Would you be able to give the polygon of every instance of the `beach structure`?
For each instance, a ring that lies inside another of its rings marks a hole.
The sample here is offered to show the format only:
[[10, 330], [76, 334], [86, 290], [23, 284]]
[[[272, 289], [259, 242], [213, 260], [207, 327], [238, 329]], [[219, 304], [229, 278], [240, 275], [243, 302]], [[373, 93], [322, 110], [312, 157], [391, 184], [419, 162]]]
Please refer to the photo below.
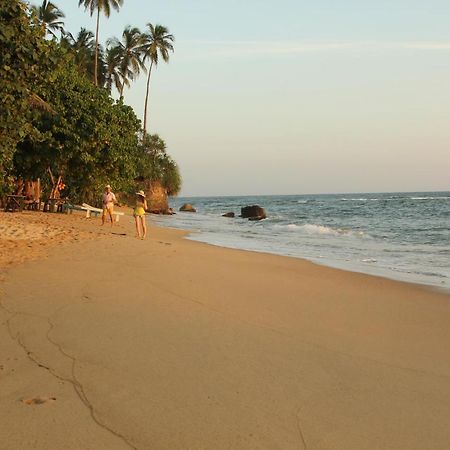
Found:
[[61, 191], [64, 191], [65, 185], [62, 180], [62, 175], [60, 174], [56, 180], [49, 166], [47, 170], [49, 175], [52, 186], [49, 197], [46, 200], [44, 207], [44, 211], [53, 212], [63, 212], [63, 206], [67, 199], [61, 199]]
[[5, 202], [5, 211], [13, 212], [20, 211], [24, 209], [39, 210], [41, 202], [41, 186], [40, 179], [34, 180], [24, 180], [20, 177], [16, 182], [16, 187], [14, 190], [13, 194], [7, 195]]
[[[97, 208], [85, 203], [82, 204], [82, 206], [74, 205], [67, 203], [64, 207], [64, 211], [67, 214], [71, 214], [75, 211], [82, 211], [86, 213], [86, 218], [90, 218], [92, 216], [97, 217], [101, 215], [103, 210], [99, 208]], [[113, 214], [115, 222], [119, 222], [119, 218], [125, 214], [121, 212], [114, 211]]]

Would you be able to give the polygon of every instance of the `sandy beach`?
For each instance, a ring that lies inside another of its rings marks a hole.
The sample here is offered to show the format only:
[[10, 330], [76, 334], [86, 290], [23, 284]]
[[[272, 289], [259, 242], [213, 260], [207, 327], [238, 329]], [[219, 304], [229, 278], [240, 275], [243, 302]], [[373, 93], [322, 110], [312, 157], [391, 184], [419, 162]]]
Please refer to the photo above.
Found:
[[148, 240], [135, 239], [132, 216], [124, 216], [116, 227], [101, 227], [98, 219], [30, 212], [0, 215], [1, 270], [0, 297], [0, 449], [186, 449], [447, 450], [450, 440], [450, 360], [447, 349], [450, 342], [450, 295], [419, 286], [323, 267], [299, 259], [220, 248], [184, 239], [184, 232], [150, 226]]

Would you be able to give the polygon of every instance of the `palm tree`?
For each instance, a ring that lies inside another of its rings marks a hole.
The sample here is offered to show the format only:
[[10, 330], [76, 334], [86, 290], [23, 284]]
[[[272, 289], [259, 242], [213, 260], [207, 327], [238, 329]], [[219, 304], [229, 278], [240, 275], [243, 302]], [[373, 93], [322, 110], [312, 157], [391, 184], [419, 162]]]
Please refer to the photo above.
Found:
[[64, 31], [64, 22], [60, 20], [65, 17], [64, 13], [54, 4], [47, 0], [43, 0], [42, 5], [38, 7], [36, 6], [32, 6], [32, 10], [36, 15], [45, 33], [48, 32], [54, 36], [56, 36], [54, 31], [60, 31], [63, 35]]
[[121, 42], [116, 38], [108, 39], [108, 47], [112, 53], [110, 57], [115, 56], [118, 60], [119, 71], [118, 72], [122, 80], [121, 87], [118, 89], [121, 99], [123, 96], [124, 85], [129, 86], [130, 80], [134, 80], [139, 74], [141, 69], [145, 69], [141, 57], [142, 34], [138, 28], [127, 26], [123, 32]]
[[[80, 73], [84, 74], [91, 79], [93, 79], [94, 73], [94, 63], [95, 47], [94, 34], [90, 31], [84, 28], [81, 28], [75, 39], [71, 33], [66, 33], [61, 39], [61, 45], [69, 51]], [[98, 77], [99, 83], [102, 87], [106, 80], [106, 63], [103, 59], [103, 49], [99, 44], [98, 49], [98, 66], [99, 64]]]
[[147, 116], [148, 102], [150, 83], [150, 79], [153, 66], [157, 66], [160, 57], [167, 63], [169, 60], [169, 51], [174, 51], [172, 43], [174, 40], [174, 36], [170, 34], [168, 28], [161, 25], [154, 26], [150, 23], [147, 24], [149, 32], [142, 35], [143, 41], [140, 50], [143, 56], [143, 64], [147, 60], [151, 61], [148, 72], [145, 101], [143, 127], [144, 125], [143, 133], [145, 137], [147, 126]]
[[120, 70], [120, 49], [116, 47], [108, 47], [106, 53], [105, 63], [106, 69], [106, 87], [110, 94], [112, 89], [113, 84], [119, 92], [121, 91], [123, 82]]
[[81, 28], [76, 38], [70, 33], [66, 33], [66, 35], [62, 37], [61, 42], [62, 46], [68, 48], [73, 55], [75, 63], [80, 72], [83, 72], [87, 74], [93, 74], [92, 65], [94, 54], [94, 34], [90, 31], [84, 28]]
[[89, 9], [91, 17], [96, 10], [97, 12], [96, 34], [95, 47], [94, 72], [94, 81], [95, 85], [98, 85], [98, 64], [99, 42], [99, 25], [100, 11], [102, 11], [106, 17], [110, 17], [111, 7], [118, 11], [123, 4], [123, 0], [79, 0], [79, 6], [83, 5], [85, 9]]

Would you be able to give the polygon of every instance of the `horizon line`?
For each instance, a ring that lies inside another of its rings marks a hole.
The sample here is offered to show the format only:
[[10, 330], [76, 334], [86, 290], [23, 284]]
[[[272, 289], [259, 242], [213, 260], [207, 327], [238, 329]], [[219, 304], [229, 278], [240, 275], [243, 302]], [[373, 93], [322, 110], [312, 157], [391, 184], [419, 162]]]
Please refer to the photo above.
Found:
[[380, 191], [366, 192], [362, 191], [325, 193], [314, 193], [292, 194], [244, 194], [222, 195], [178, 195], [169, 198], [203, 198], [226, 197], [250, 197], [289, 196], [307, 196], [328, 195], [367, 194], [403, 194], [426, 193], [450, 193], [450, 189], [448, 190], [425, 190], [421, 191], [416, 190], [410, 191]]

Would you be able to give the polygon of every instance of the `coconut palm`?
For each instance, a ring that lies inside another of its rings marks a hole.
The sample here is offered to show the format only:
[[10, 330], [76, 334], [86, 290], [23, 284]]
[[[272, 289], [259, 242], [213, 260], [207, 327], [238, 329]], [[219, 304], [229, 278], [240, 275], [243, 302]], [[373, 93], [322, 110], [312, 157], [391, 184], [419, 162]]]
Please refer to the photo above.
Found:
[[95, 51], [94, 42], [94, 34], [90, 31], [84, 28], [81, 28], [75, 39], [71, 32], [62, 37], [61, 42], [62, 46], [69, 49], [70, 53], [73, 55], [76, 66], [82, 72], [89, 74], [93, 74], [92, 65]]
[[119, 69], [118, 73], [122, 80], [119, 91], [120, 97], [123, 97], [124, 86], [129, 86], [129, 82], [135, 79], [139, 74], [141, 69], [146, 70], [141, 59], [141, 51], [142, 37], [139, 28], [127, 26], [123, 32], [121, 42], [116, 38], [108, 39], [108, 47], [112, 53], [111, 56], [119, 59]]
[[55, 31], [60, 31], [63, 35], [64, 31], [64, 22], [60, 20], [65, 17], [64, 13], [54, 4], [47, 0], [43, 0], [42, 5], [38, 7], [36, 6], [32, 6], [32, 10], [35, 14], [44, 31], [44, 32], [48, 32], [55, 37]]
[[148, 59], [150, 63], [148, 71], [146, 91], [144, 111], [143, 129], [144, 137], [147, 129], [147, 115], [150, 81], [153, 66], [156, 67], [161, 57], [166, 64], [169, 60], [169, 52], [174, 50], [172, 43], [174, 40], [174, 36], [170, 34], [168, 28], [161, 25], [154, 26], [150, 23], [147, 23], [148, 33], [144, 33], [142, 37], [144, 39], [140, 49], [143, 57], [143, 63], [145, 63]]
[[106, 89], [111, 93], [112, 88], [113, 84], [119, 92], [121, 92], [123, 83], [122, 79], [122, 75], [120, 71], [120, 49], [116, 47], [108, 47], [106, 51], [105, 63], [106, 69]]
[[92, 16], [96, 10], [97, 12], [96, 33], [95, 46], [94, 69], [94, 81], [95, 85], [98, 85], [98, 65], [99, 43], [99, 27], [100, 11], [102, 11], [106, 17], [110, 17], [111, 7], [117, 11], [119, 10], [123, 3], [123, 0], [79, 0], [79, 6], [83, 5], [85, 9], [89, 9], [90, 15]]
[[[92, 79], [94, 75], [94, 63], [95, 47], [94, 34], [90, 31], [82, 27], [76, 37], [76, 38], [70, 33], [66, 33], [61, 39], [61, 45], [69, 51], [73, 56], [74, 61], [80, 73], [82, 73]], [[103, 85], [106, 80], [106, 63], [103, 59], [103, 51], [101, 46], [98, 46], [98, 59], [99, 67], [98, 74], [99, 84]]]

